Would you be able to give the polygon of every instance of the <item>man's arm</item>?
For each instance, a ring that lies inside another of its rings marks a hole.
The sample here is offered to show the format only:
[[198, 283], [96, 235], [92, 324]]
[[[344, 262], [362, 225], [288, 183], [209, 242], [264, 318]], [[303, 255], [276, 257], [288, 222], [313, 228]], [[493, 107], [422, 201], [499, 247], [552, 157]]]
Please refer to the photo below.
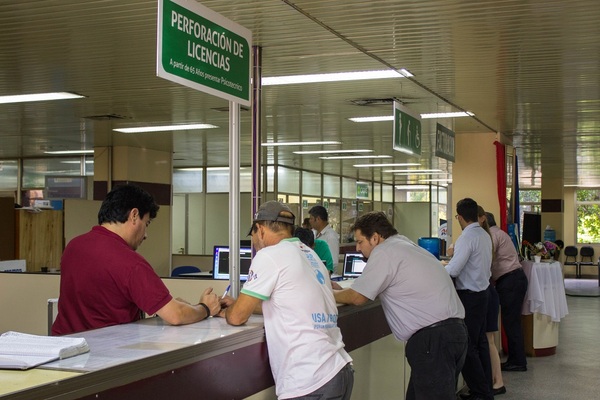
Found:
[[349, 304], [356, 305], [363, 305], [370, 299], [356, 291], [350, 288], [340, 290], [333, 290], [334, 296], [337, 303]]
[[261, 310], [261, 300], [257, 298], [241, 293], [236, 301], [226, 309], [225, 316], [228, 324], [236, 326], [246, 323], [252, 313]]
[[212, 288], [207, 288], [203, 293], [200, 303], [204, 303], [208, 307], [209, 312], [206, 311], [205, 307], [199, 304], [197, 305], [192, 305], [179, 299], [172, 299], [156, 313], [157, 315], [166, 322], [172, 325], [183, 325], [197, 322], [219, 313], [221, 306], [218, 297], [215, 293], [212, 293]]

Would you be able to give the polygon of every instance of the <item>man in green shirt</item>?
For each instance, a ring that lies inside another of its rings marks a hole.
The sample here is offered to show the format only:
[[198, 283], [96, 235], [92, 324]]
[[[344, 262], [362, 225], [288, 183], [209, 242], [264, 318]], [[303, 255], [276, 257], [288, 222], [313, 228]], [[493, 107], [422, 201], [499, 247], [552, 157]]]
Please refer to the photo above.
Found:
[[296, 227], [294, 231], [294, 236], [298, 238], [306, 245], [313, 249], [315, 252], [323, 262], [330, 273], [330, 276], [333, 272], [335, 267], [333, 262], [333, 258], [327, 242], [319, 239], [315, 239], [312, 231], [308, 229], [300, 227]]

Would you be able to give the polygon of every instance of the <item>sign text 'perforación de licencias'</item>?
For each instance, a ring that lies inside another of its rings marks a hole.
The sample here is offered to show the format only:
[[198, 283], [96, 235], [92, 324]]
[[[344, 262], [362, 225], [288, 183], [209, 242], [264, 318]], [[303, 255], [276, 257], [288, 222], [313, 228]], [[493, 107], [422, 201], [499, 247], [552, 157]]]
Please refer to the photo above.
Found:
[[250, 63], [252, 48], [252, 36], [250, 31], [194, 1], [182, 0], [159, 0], [158, 25], [157, 75], [161, 77], [181, 84], [250, 107]]

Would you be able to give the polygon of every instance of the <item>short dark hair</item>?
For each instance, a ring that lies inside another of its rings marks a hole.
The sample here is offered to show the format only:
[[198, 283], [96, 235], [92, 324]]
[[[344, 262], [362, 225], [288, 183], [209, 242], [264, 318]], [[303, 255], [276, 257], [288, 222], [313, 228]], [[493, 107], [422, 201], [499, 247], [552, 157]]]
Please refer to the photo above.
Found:
[[127, 221], [130, 212], [133, 208], [137, 208], [141, 219], [149, 212], [150, 220], [156, 217], [159, 207], [154, 200], [153, 196], [139, 186], [131, 184], [117, 185], [108, 193], [99, 210], [98, 215], [98, 224], [119, 222], [123, 223]]
[[492, 227], [497, 225], [495, 219], [494, 215], [490, 212], [485, 212], [487, 221], [489, 226]]
[[461, 199], [457, 203], [456, 210], [458, 215], [461, 215], [466, 222], [476, 222], [478, 219], [478, 205], [474, 199], [468, 198]]
[[320, 205], [315, 205], [317, 206], [313, 206], [309, 211], [309, 214], [315, 218], [319, 217], [320, 219], [324, 221], [328, 221], [328, 213], [325, 207], [324, 207]]
[[314, 246], [315, 240], [313, 232], [311, 230], [301, 227], [297, 226], [299, 227], [296, 227], [294, 233], [294, 237], [295, 237], [299, 238], [301, 242], [308, 246], [312, 248]]
[[399, 234], [398, 232], [393, 226], [385, 214], [386, 213], [374, 211], [373, 212], [369, 212], [357, 218], [354, 224], [350, 228], [352, 232], [356, 231], [358, 228], [361, 232], [361, 234], [367, 238], [371, 238], [375, 232], [377, 233], [385, 239], [393, 235]]

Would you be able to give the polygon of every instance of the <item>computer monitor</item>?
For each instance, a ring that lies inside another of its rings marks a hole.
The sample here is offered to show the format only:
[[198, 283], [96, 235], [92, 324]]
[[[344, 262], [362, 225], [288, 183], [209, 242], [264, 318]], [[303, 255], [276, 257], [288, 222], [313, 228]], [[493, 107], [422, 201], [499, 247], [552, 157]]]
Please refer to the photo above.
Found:
[[346, 253], [344, 259], [344, 263], [343, 278], [355, 278], [361, 275], [366, 265], [366, 261], [363, 256], [359, 251], [354, 253]]
[[[229, 246], [214, 246], [213, 257], [213, 279], [220, 280], [230, 280], [229, 267]], [[251, 261], [251, 255], [252, 257], [251, 247], [240, 247], [240, 281], [246, 281], [247, 279]]]

